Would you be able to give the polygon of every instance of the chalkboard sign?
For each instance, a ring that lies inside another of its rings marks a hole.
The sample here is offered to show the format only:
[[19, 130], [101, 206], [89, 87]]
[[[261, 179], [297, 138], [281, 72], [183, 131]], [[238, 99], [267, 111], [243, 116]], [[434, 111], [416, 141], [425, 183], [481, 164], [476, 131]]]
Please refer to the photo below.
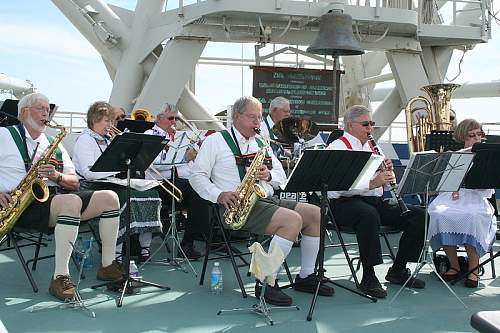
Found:
[[333, 71], [329, 70], [313, 69], [252, 66], [253, 72], [253, 96], [259, 99], [263, 106], [263, 112], [268, 114], [269, 104], [275, 97], [282, 96], [290, 100], [291, 116], [310, 119], [318, 123], [333, 123], [333, 95], [332, 91], [333, 77]]

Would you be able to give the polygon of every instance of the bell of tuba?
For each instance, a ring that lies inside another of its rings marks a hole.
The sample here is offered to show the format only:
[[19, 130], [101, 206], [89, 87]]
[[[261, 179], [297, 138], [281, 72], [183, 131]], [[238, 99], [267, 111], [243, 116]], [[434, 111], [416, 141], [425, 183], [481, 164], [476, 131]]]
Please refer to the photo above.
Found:
[[17, 221], [22, 214], [34, 200], [41, 202], [47, 201], [49, 194], [49, 190], [47, 185], [44, 180], [39, 177], [38, 173], [40, 166], [47, 163], [66, 134], [66, 129], [62, 126], [53, 126], [47, 123], [45, 124], [50, 127], [59, 129], [59, 133], [55, 139], [47, 148], [37, 162], [33, 164], [17, 187], [10, 193], [11, 199], [10, 205], [0, 210], [0, 238], [7, 234]]
[[[455, 84], [434, 84], [422, 87], [421, 90], [425, 91], [430, 98], [419, 96], [414, 97], [409, 100], [405, 108], [405, 113], [409, 151], [411, 153], [425, 150], [426, 139], [426, 135], [431, 133], [431, 131], [450, 131], [452, 126], [450, 119], [450, 104], [452, 93], [461, 85]], [[426, 107], [414, 108], [415, 102], [423, 102]], [[425, 109], [425, 114], [419, 113]]]
[[154, 117], [153, 116], [150, 112], [144, 109], [135, 109], [131, 114], [131, 119], [134, 120], [145, 121], [152, 122]]

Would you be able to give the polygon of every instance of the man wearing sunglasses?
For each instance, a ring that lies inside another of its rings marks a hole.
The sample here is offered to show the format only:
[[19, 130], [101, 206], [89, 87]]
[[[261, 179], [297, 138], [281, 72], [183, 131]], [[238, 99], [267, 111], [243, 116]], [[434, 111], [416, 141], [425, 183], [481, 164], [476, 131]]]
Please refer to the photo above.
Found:
[[[191, 174], [191, 168], [197, 153], [196, 149], [192, 148], [185, 149], [188, 144], [192, 134], [185, 131], [176, 131], [176, 124], [178, 117], [177, 107], [166, 102], [162, 107], [162, 112], [157, 115], [154, 127], [144, 133], [147, 134], [161, 136], [165, 137], [168, 143], [163, 150], [157, 157], [153, 163], [155, 168], [159, 171], [163, 177], [169, 180], [174, 179], [175, 185], [181, 190], [183, 197], [181, 207], [187, 209], [187, 221], [183, 238], [181, 242], [181, 247], [187, 258], [195, 260], [201, 257], [201, 253], [194, 248], [194, 238], [196, 232], [202, 232], [208, 224], [207, 218], [208, 214], [208, 205], [198, 195], [192, 188], [188, 180]], [[172, 200], [172, 196], [159, 186], [157, 188], [163, 203], [163, 207], [170, 207]], [[180, 159], [175, 156], [179, 152], [183, 154], [182, 161], [173, 168], [172, 166], [173, 158], [176, 162]]]
[[[410, 270], [406, 268], [407, 263], [418, 261], [424, 238], [424, 210], [416, 206], [408, 205], [410, 212], [402, 217], [398, 205], [391, 205], [383, 199], [384, 186], [395, 180], [391, 159], [385, 159], [386, 167], [380, 169], [374, 174], [365, 190], [354, 190], [329, 192], [330, 204], [337, 223], [351, 228], [355, 231], [359, 245], [360, 259], [363, 266], [363, 277], [359, 288], [365, 293], [378, 298], [385, 298], [387, 293], [375, 275], [374, 266], [383, 263], [379, 236], [381, 224], [398, 228], [403, 231], [399, 244], [399, 248], [393, 265], [389, 270], [385, 278], [388, 282], [401, 285], [410, 277]], [[348, 110], [344, 116], [344, 134], [329, 145], [328, 149], [341, 150], [367, 151], [375, 153], [374, 147], [368, 138], [375, 124], [372, 120], [371, 112], [365, 106], [355, 105]], [[412, 277], [407, 286], [414, 288], [425, 288], [425, 282]]]

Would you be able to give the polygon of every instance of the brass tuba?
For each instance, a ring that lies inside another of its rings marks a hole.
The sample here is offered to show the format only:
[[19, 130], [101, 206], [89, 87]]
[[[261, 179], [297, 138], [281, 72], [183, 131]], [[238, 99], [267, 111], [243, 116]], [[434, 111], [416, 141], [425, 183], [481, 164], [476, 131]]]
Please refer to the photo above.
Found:
[[154, 117], [153, 116], [150, 112], [144, 109], [135, 109], [131, 114], [131, 119], [134, 120], [145, 121], [152, 122]]
[[267, 141], [260, 150], [256, 154], [242, 181], [237, 190], [239, 197], [239, 203], [238, 207], [233, 207], [224, 211], [224, 221], [232, 230], [238, 230], [242, 228], [247, 221], [249, 215], [258, 199], [268, 197], [263, 187], [256, 183], [255, 175], [258, 169], [263, 164], [268, 146]]
[[38, 171], [40, 166], [47, 163], [66, 134], [66, 131], [64, 127], [59, 125], [54, 126], [46, 122], [47, 126], [58, 129], [59, 133], [55, 139], [47, 148], [37, 162], [33, 164], [17, 187], [10, 193], [11, 201], [8, 207], [2, 208], [0, 210], [0, 238], [7, 234], [17, 221], [22, 214], [34, 200], [41, 202], [47, 201], [49, 194], [49, 190], [45, 181], [38, 176]]
[[[455, 89], [461, 85], [455, 84], [434, 84], [422, 87], [421, 90], [425, 91], [431, 100], [423, 96], [417, 96], [410, 99], [405, 107], [405, 111], [407, 131], [407, 137], [410, 154], [416, 151], [425, 151], [426, 135], [435, 130], [442, 131], [449, 131], [452, 126], [450, 119], [450, 104], [451, 96]], [[426, 115], [417, 115], [414, 118], [414, 113], [423, 109], [417, 108], [413, 109], [413, 104], [418, 101], [424, 102], [425, 106]]]

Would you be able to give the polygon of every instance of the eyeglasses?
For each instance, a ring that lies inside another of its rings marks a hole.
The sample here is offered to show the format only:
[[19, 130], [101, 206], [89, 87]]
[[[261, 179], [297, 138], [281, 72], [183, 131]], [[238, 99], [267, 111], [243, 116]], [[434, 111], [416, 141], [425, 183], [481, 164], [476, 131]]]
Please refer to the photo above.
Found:
[[27, 108], [33, 109], [39, 112], [50, 112], [49, 108], [46, 108], [41, 106], [35, 107], [31, 106]]
[[480, 132], [468, 133], [468, 137], [471, 138], [479, 137], [482, 138], [486, 135], [485, 134], [482, 130]]
[[175, 120], [177, 120], [177, 117], [175, 116], [171, 116], [169, 117], [166, 118], [170, 121]]
[[117, 115], [116, 120], [123, 120], [127, 117], [125, 116], [127, 115], [123, 114], [118, 116]]
[[364, 121], [360, 122], [356, 122], [365, 127], [372, 126], [372, 127], [375, 126], [375, 122], [373, 121]]
[[262, 116], [261, 115], [249, 114], [243, 113], [243, 115], [250, 119], [255, 121], [256, 120], [260, 122], [262, 120]]

